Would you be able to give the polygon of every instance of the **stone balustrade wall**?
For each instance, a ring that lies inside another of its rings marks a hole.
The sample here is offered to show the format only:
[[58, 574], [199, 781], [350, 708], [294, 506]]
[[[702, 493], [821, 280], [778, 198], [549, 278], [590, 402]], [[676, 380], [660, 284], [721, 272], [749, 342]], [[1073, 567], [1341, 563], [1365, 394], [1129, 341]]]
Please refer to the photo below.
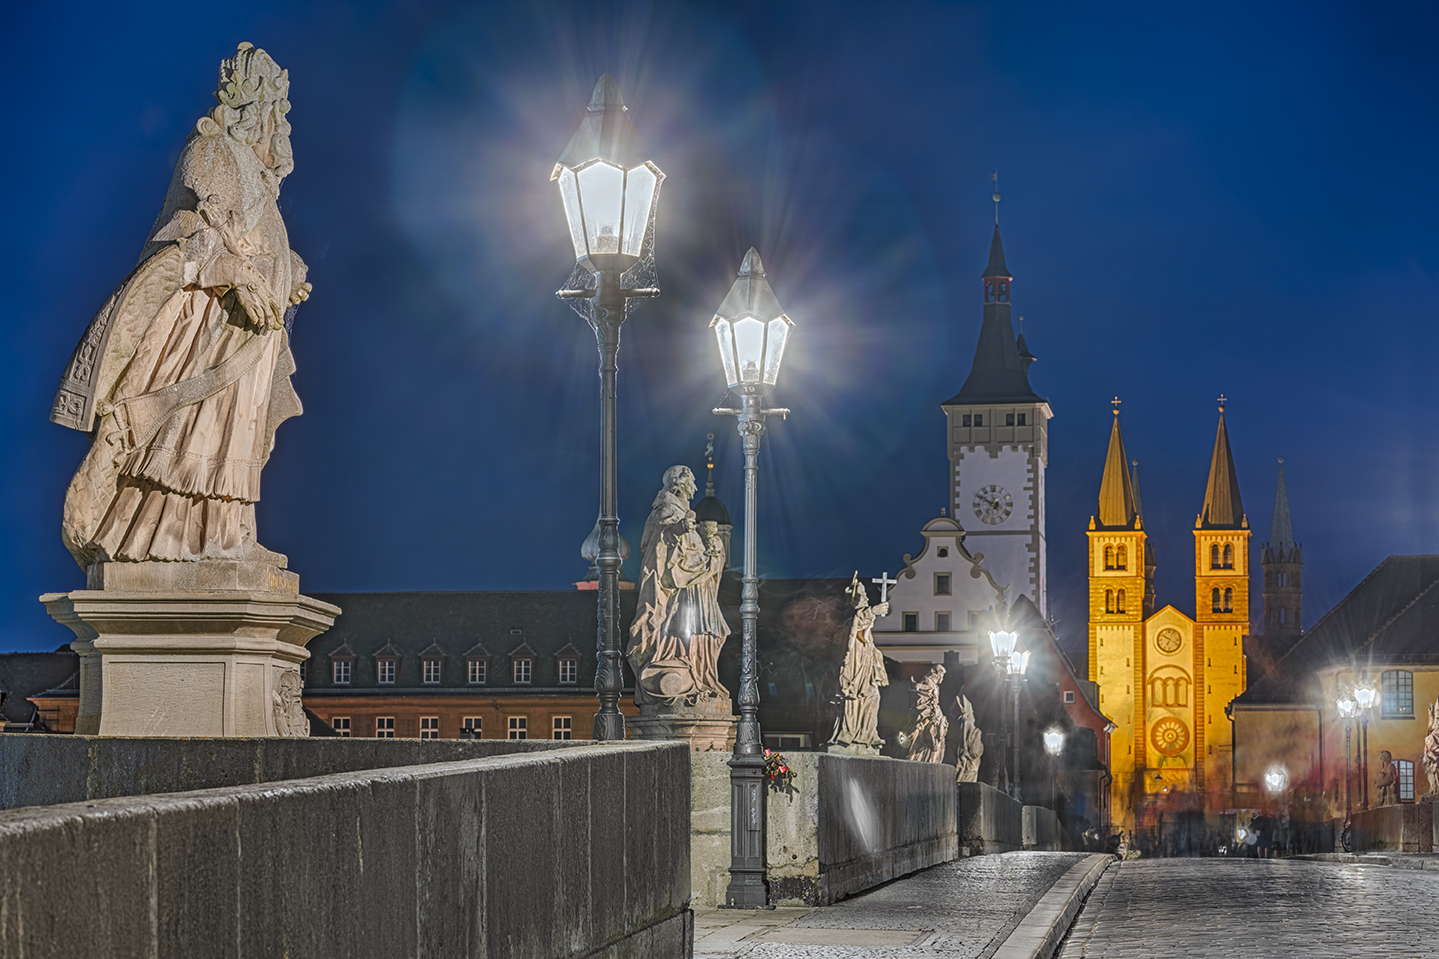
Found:
[[1008, 852], [1023, 849], [1023, 806], [1007, 794], [984, 783], [955, 783], [955, 799], [960, 852], [967, 856]]
[[[681, 743], [612, 743], [541, 749], [460, 761], [386, 768], [201, 790], [19, 808], [0, 812], [0, 955], [44, 959], [83, 956], [215, 957], [288, 956], [390, 959], [399, 956], [464, 956], [608, 959], [686, 956], [691, 948], [689, 749]], [[166, 741], [191, 758], [228, 748], [226, 741]], [[60, 743], [58, 736], [24, 738]]]

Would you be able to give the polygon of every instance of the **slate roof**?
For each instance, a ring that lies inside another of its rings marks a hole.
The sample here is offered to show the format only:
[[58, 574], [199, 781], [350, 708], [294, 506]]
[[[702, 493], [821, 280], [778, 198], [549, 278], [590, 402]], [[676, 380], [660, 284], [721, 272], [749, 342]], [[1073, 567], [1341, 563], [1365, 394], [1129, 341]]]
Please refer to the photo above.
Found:
[[1221, 410], [1203, 507], [1196, 526], [1202, 529], [1240, 529], [1244, 521], [1244, 514], [1225, 421]]
[[[313, 662], [322, 666], [307, 671], [306, 694], [343, 693], [378, 689], [374, 656], [388, 646], [399, 656], [395, 684], [382, 687], [386, 695], [398, 692], [430, 693], [549, 689], [590, 687], [594, 680], [597, 592], [572, 589], [531, 591], [427, 591], [376, 593], [322, 593], [314, 596], [342, 608], [334, 627], [308, 643]], [[508, 669], [491, 669], [483, 686], [469, 686], [464, 662], [468, 656], [511, 656], [523, 643], [534, 653], [533, 683], [514, 686]], [[331, 653], [346, 645], [356, 654], [349, 686], [335, 686], [328, 664]], [[559, 687], [557, 652], [569, 645], [579, 651], [578, 683]], [[422, 659], [442, 652], [445, 664], [439, 685], [422, 683]], [[635, 590], [621, 591], [620, 631], [622, 644], [626, 641], [636, 602]]]
[[65, 686], [74, 677], [78, 675], [79, 657], [66, 646], [54, 652], [16, 653], [0, 654], [0, 687], [5, 693], [0, 699], [0, 717], [9, 722], [28, 723], [35, 714], [35, 705], [27, 701], [29, 697]]
[[1290, 551], [1294, 545], [1293, 533], [1282, 459], [1279, 460], [1275, 507], [1268, 546], [1277, 551]]
[[[1026, 344], [1022, 353], [1011, 322], [1011, 304], [1007, 302], [989, 302], [984, 304], [982, 325], [970, 374], [958, 393], [941, 405], [963, 405], [977, 403], [1041, 403], [1046, 401], [1033, 392], [1028, 380], [1028, 368], [1033, 359]], [[1011, 276], [1005, 263], [997, 225], [992, 240], [989, 262], [983, 275], [985, 279]]]
[[1099, 528], [1122, 529], [1134, 529], [1137, 514], [1136, 498], [1122, 437], [1117, 410], [1113, 422], [1098, 501], [1096, 524]]

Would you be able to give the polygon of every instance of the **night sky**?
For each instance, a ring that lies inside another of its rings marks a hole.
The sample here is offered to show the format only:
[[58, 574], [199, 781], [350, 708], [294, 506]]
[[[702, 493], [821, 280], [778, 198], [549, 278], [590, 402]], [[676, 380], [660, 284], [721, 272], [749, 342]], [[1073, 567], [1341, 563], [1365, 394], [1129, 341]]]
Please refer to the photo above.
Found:
[[664, 468], [683, 461], [701, 473], [706, 432], [717, 433], [718, 493], [741, 522], [741, 467], [734, 421], [709, 414], [726, 399], [708, 323], [751, 244], [797, 329], [772, 403], [795, 411], [771, 426], [761, 453], [760, 572], [783, 577], [893, 573], [947, 500], [943, 402], [965, 381], [977, 334], [997, 168], [1006, 254], [1034, 365], [1030, 381], [1053, 405], [1048, 485], [1051, 605], [1067, 647], [1084, 649], [1084, 555], [1116, 393], [1157, 556], [1159, 600], [1192, 614], [1193, 520], [1201, 505], [1221, 392], [1229, 398], [1228, 424], [1256, 553], [1269, 534], [1277, 457], [1284, 455], [1296, 538], [1305, 544], [1305, 622], [1312, 623], [1387, 555], [1439, 551], [1433, 380], [1436, 350], [1436, 18], [1432, 5], [1310, 3], [1287, 4], [784, 3], [284, 3], [6, 4], [0, 20], [10, 66], [0, 292], [0, 650], [52, 649], [72, 638], [35, 600], [43, 592], [81, 588], [84, 578], [59, 541], [60, 501], [88, 440], [46, 420], [58, 375], [88, 320], [136, 261], [189, 129], [212, 105], [219, 60], [249, 39], [290, 70], [295, 169], [280, 197], [294, 248], [308, 261], [315, 295], [298, 313], [293, 344], [305, 414], [281, 426], [258, 509], [262, 544], [288, 554], [305, 591], [560, 588], [585, 575], [579, 549], [597, 514], [597, 381], [592, 333], [554, 294], [574, 265], [556, 189], [547, 179], [601, 72], [616, 76], [640, 135], [665, 174], [657, 241], [660, 298], [633, 308], [620, 351], [621, 530], [635, 544]]

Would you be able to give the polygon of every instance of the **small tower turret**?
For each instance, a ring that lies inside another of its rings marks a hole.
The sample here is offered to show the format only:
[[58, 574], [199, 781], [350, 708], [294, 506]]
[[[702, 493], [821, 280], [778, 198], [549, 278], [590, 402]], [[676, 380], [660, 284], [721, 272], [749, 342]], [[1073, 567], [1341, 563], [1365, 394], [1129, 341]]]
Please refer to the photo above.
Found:
[[1302, 629], [1302, 601], [1301, 578], [1303, 562], [1302, 545], [1294, 541], [1282, 457], [1279, 457], [1275, 507], [1269, 542], [1263, 543], [1261, 563], [1263, 572], [1264, 645], [1271, 655], [1282, 655], [1299, 635]]

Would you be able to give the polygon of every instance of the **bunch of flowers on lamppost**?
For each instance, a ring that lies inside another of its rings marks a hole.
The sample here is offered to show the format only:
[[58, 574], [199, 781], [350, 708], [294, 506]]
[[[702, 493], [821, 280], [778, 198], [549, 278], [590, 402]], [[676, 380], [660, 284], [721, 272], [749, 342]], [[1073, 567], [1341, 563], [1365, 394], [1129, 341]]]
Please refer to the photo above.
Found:
[[1371, 711], [1377, 703], [1379, 698], [1378, 690], [1373, 687], [1365, 674], [1353, 690], [1353, 697], [1358, 709], [1361, 727], [1361, 742], [1360, 753], [1361, 757], [1362, 801], [1361, 808], [1367, 810], [1369, 806], [1369, 787], [1367, 729]]
[[1336, 704], [1339, 715], [1345, 722], [1345, 815], [1346, 825], [1350, 816], [1352, 807], [1352, 771], [1353, 765], [1351, 743], [1353, 721], [1359, 710], [1358, 704], [1350, 694], [1342, 692]]
[[756, 565], [757, 457], [768, 414], [788, 415], [788, 409], [764, 409], [762, 399], [776, 384], [784, 352], [794, 325], [779, 305], [757, 252], [753, 247], [745, 254], [737, 277], [712, 321], [728, 389], [742, 400], [739, 409], [715, 408], [714, 414], [736, 415], [744, 452], [745, 494], [743, 582], [741, 598], [742, 639], [739, 705], [740, 713], [731, 768], [731, 877], [724, 904], [733, 908], [765, 908], [769, 902], [766, 884], [766, 816], [765, 764], [758, 717], [757, 650], [758, 591]]
[[578, 267], [593, 274], [594, 286], [560, 290], [560, 298], [591, 300], [590, 322], [597, 340], [600, 381], [600, 513], [599, 517], [597, 663], [595, 686], [599, 702], [592, 737], [597, 740], [624, 740], [624, 719], [617, 706], [623, 683], [618, 619], [620, 558], [617, 506], [616, 451], [616, 383], [619, 340], [629, 298], [658, 295], [655, 288], [626, 289], [622, 285], [622, 275], [652, 251], [654, 222], [663, 174], [648, 157], [629, 118], [615, 82], [607, 73], [597, 82], [583, 121], [554, 167], [551, 179], [558, 184]]
[[1065, 739], [1064, 733], [1057, 728], [1052, 727], [1043, 733], [1043, 741], [1046, 752], [1050, 758], [1051, 784], [1051, 808], [1057, 810], [1057, 766], [1058, 758], [1062, 751]]

